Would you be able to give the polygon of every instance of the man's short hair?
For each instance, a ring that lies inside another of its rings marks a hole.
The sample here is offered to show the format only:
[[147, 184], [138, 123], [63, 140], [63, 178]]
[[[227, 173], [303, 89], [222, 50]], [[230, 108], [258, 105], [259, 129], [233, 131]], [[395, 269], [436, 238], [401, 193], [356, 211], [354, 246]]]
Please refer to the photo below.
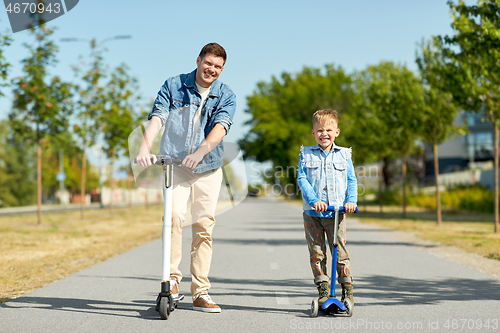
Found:
[[199, 56], [202, 60], [203, 59], [205, 55], [210, 53], [215, 55], [216, 56], [223, 58], [225, 64], [227, 56], [226, 53], [225, 49], [220, 45], [216, 43], [209, 43], [204, 46], [200, 52]]
[[337, 111], [329, 109], [322, 109], [324, 110], [319, 110], [314, 113], [312, 118], [313, 122], [313, 126], [316, 124], [325, 124], [331, 121], [335, 121], [335, 122], [338, 126], [338, 115]]

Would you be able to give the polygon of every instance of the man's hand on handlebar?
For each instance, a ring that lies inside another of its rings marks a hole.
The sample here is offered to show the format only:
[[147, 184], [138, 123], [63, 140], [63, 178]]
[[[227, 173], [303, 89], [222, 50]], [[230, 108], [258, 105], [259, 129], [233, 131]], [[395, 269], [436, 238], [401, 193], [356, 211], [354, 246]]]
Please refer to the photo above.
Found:
[[151, 165], [156, 163], [157, 160], [155, 155], [154, 154], [146, 153], [141, 153], [137, 156], [136, 160], [137, 164], [142, 167], [147, 167]]

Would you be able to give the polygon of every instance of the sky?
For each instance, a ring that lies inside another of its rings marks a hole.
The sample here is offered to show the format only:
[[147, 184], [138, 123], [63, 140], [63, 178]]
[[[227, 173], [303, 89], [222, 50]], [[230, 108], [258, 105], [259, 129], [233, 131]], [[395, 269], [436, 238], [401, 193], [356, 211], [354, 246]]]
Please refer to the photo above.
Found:
[[[58, 28], [53, 36], [59, 48], [58, 64], [49, 71], [67, 80], [75, 80], [71, 66], [90, 59], [91, 51], [89, 42], [60, 42], [61, 38], [72, 37], [100, 41], [118, 35], [131, 35], [132, 39], [112, 40], [103, 44], [105, 62], [111, 67], [126, 63], [139, 82], [141, 95], [146, 102], [153, 99], [166, 78], [195, 70], [197, 56], [204, 45], [210, 42], [217, 42], [225, 48], [229, 58], [219, 79], [231, 87], [237, 96], [237, 107], [233, 126], [224, 141], [237, 142], [250, 128], [244, 124], [250, 119], [246, 111], [246, 97], [252, 94], [260, 81], [269, 82], [273, 76], [279, 77], [283, 72], [294, 74], [306, 67], [322, 68], [327, 64], [340, 66], [349, 73], [383, 61], [393, 61], [407, 66], [417, 72], [415, 56], [419, 42], [434, 35], [452, 34], [450, 11], [446, 0], [325, 0], [305, 1], [301, 0], [199, 1], [144, 0], [140, 1], [80, 0], [77, 6], [69, 12], [46, 25]], [[13, 34], [14, 43], [5, 51], [5, 56], [13, 65], [9, 77], [22, 75], [20, 60], [26, 57], [27, 51], [22, 43], [34, 43], [27, 30]], [[13, 101], [8, 96], [0, 99], [0, 119], [6, 119]], [[0, 13], [0, 32], [11, 32], [6, 11]], [[475, 1], [465, 1], [471, 5]]]

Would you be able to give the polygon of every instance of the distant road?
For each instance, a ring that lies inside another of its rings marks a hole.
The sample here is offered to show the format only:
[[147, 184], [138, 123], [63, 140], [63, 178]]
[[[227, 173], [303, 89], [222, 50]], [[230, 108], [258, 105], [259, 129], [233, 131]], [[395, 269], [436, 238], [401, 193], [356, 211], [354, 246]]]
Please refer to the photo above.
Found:
[[[0, 216], [7, 216], [37, 213], [37, 206], [36, 205], [32, 206], [24, 206], [16, 207], [0, 208]], [[81, 209], [81, 205], [78, 202], [73, 204], [63, 205], [54, 204], [48, 205], [42, 205], [42, 213], [64, 212], [64, 211], [79, 210]], [[85, 206], [85, 209], [101, 209], [100, 203], [94, 203]], [[122, 203], [116, 204], [115, 202], [114, 207], [127, 207], [129, 203]], [[109, 208], [109, 206], [105, 206], [102, 208]], [[154, 205], [158, 205], [156, 202]]]
[[281, 201], [264, 198], [247, 198], [240, 205], [218, 216], [214, 233], [214, 253], [210, 278], [212, 285], [210, 293], [223, 310], [220, 314], [206, 314], [191, 310], [189, 266], [190, 227], [184, 229], [182, 270], [186, 276], [180, 285], [181, 291], [187, 295], [167, 321], [161, 321], [153, 306], [160, 287], [161, 255], [161, 239], [151, 242], [18, 298], [0, 305], [0, 330], [4, 333], [33, 332], [173, 332], [177, 333], [208, 332], [432, 332], [500, 332], [500, 279], [433, 255], [429, 250], [434, 245], [421, 245], [397, 238], [397, 232], [375, 226], [362, 224], [353, 217], [348, 222], [348, 247], [351, 253], [355, 302], [353, 318], [322, 316], [311, 318], [309, 314], [311, 299], [317, 296], [310, 269], [300, 207]]

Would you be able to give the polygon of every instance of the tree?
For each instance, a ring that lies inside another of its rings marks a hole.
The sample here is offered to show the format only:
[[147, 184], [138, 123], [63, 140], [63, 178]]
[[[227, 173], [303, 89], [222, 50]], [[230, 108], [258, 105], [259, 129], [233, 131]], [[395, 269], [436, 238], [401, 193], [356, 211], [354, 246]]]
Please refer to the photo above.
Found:
[[442, 51], [442, 44], [440, 38], [435, 38], [428, 42], [422, 42], [420, 46], [420, 51], [417, 55], [417, 61], [424, 87], [424, 98], [425, 102], [422, 110], [423, 120], [423, 127], [426, 130], [421, 132], [422, 139], [427, 143], [433, 147], [436, 190], [437, 224], [441, 225], [442, 221], [441, 210], [441, 203], [439, 187], [439, 172], [438, 145], [444, 142], [451, 136], [458, 133], [461, 129], [455, 126], [453, 122], [457, 114], [457, 108], [453, 100], [452, 94], [447, 91], [446, 85], [447, 83], [442, 70], [445, 66], [447, 60]]
[[[117, 68], [111, 74], [111, 80], [107, 86], [106, 95], [106, 104], [104, 109], [99, 118], [102, 128], [105, 143], [104, 152], [111, 161], [110, 187], [112, 193], [114, 184], [113, 174], [116, 157], [122, 153], [126, 153], [129, 135], [138, 124], [138, 120], [134, 115], [134, 109], [139, 98], [136, 93], [138, 90], [137, 80], [128, 73], [129, 69], [125, 64]], [[111, 194], [110, 209], [113, 213], [113, 195]]]
[[[369, 67], [357, 75], [355, 81], [355, 91], [361, 97], [352, 109], [356, 118], [361, 121], [352, 127], [357, 128], [358, 142], [364, 137], [364, 149], [368, 149], [376, 156], [379, 161], [384, 161], [384, 167], [386, 171], [389, 159], [400, 157], [402, 165], [403, 193], [403, 218], [406, 214], [406, 188], [405, 184], [406, 174], [406, 159], [415, 147], [416, 140], [422, 128], [420, 113], [423, 104], [423, 93], [419, 78], [405, 66], [397, 65], [391, 62], [382, 62], [377, 65]], [[383, 175], [387, 188], [390, 184], [387, 171]]]
[[[13, 39], [9, 36], [0, 34], [0, 77], [1, 81], [6, 79], [8, 75], [8, 71], [11, 66], [12, 65], [8, 62], [7, 62], [4, 56], [4, 49], [11, 44], [12, 40]], [[7, 84], [2, 82], [0, 85], [2, 88], [7, 86]], [[0, 97], [4, 96], [3, 92], [0, 89]]]
[[494, 195], [495, 233], [499, 233], [499, 147], [500, 125], [500, 96], [498, 87], [500, 86], [500, 0], [479, 0], [477, 6], [467, 6], [464, 1], [460, 0], [458, 4], [448, 1], [452, 14], [452, 27], [454, 31], [453, 35], [443, 37], [447, 46], [442, 49], [448, 60], [445, 67], [448, 85], [455, 101], [465, 109], [484, 113], [485, 118], [494, 125], [494, 162], [495, 168], [494, 175]]
[[21, 135], [15, 135], [9, 125], [8, 120], [0, 120], [0, 207], [11, 207], [27, 205], [32, 205], [36, 203], [36, 174], [34, 171], [36, 166], [33, 162], [36, 153], [29, 141]]
[[71, 85], [62, 81], [58, 76], [49, 77], [47, 67], [56, 63], [57, 48], [50, 39], [53, 30], [46, 28], [44, 24], [29, 30], [36, 41], [36, 46], [25, 45], [31, 53], [27, 58], [22, 61], [24, 75], [13, 80], [14, 90], [14, 101], [13, 110], [9, 115], [11, 126], [18, 135], [24, 135], [36, 143], [37, 151], [37, 191], [38, 223], [41, 224], [42, 172], [42, 146], [45, 139], [66, 131], [69, 125], [69, 117], [72, 112], [71, 98], [72, 96]]
[[[251, 126], [250, 132], [238, 143], [243, 149], [245, 158], [253, 158], [260, 162], [271, 161], [276, 171], [272, 177], [272, 181], [278, 179], [283, 183], [290, 183], [296, 185], [296, 172], [290, 172], [290, 166], [297, 166], [299, 161], [300, 146], [316, 144], [311, 134], [313, 113], [320, 109], [334, 109], [338, 111], [340, 120], [348, 116], [347, 111], [350, 105], [352, 96], [350, 76], [346, 74], [342, 68], [336, 68], [332, 65], [326, 65], [324, 72], [319, 69], [305, 68], [294, 77], [286, 72], [281, 75], [281, 81], [273, 76], [270, 83], [262, 82], [257, 83], [257, 91], [247, 98], [248, 107], [245, 111], [253, 117], [246, 124]], [[342, 143], [342, 134], [338, 141]], [[340, 128], [344, 128], [341, 123]]]
[[[91, 48], [93, 52], [93, 59], [91, 68], [83, 74], [84, 87], [79, 89], [80, 95], [80, 99], [77, 104], [78, 111], [77, 115], [78, 123], [74, 125], [74, 131], [81, 143], [82, 151], [81, 186], [80, 184], [81, 193], [81, 197], [85, 199], [86, 161], [86, 150], [95, 145], [98, 136], [100, 132], [101, 126], [99, 123], [100, 112], [105, 108], [105, 94], [104, 87], [100, 85], [100, 81], [105, 77], [105, 73], [102, 56], [97, 47], [95, 39], [91, 39]], [[84, 219], [85, 200], [81, 200], [81, 219]], [[75, 73], [80, 74], [80, 68], [75, 68]]]

